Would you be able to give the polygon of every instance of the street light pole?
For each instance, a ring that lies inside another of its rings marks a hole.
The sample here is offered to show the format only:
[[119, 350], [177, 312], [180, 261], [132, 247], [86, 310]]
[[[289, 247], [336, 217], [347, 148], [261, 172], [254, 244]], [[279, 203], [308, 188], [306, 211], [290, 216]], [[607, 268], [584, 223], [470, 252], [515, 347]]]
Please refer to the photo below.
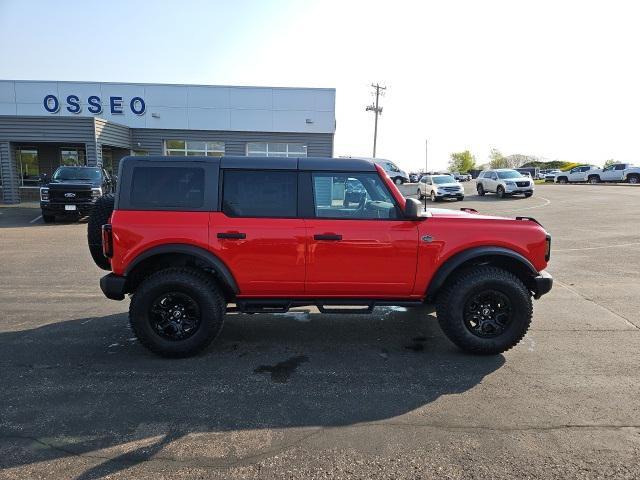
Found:
[[[428, 139], [425, 139], [425, 175], [427, 174], [428, 170]], [[425, 194], [424, 199], [424, 211], [428, 210], [427, 209], [427, 198]]]

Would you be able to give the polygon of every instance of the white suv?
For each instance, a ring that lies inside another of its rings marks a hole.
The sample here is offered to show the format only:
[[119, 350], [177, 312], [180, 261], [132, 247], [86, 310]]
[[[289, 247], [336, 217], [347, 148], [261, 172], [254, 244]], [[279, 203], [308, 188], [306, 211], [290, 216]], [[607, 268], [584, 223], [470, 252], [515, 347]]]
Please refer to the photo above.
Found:
[[417, 195], [421, 199], [428, 197], [434, 202], [446, 198], [454, 198], [458, 201], [464, 200], [464, 188], [461, 184], [457, 182], [453, 176], [446, 174], [448, 175], [426, 175], [422, 177], [418, 183]]
[[532, 197], [534, 190], [534, 182], [529, 176], [524, 176], [518, 171], [511, 169], [495, 169], [493, 170], [487, 170], [480, 173], [477, 179], [476, 184], [478, 195], [482, 196], [488, 192], [495, 192], [501, 199], [508, 195], [522, 194], [526, 197]]

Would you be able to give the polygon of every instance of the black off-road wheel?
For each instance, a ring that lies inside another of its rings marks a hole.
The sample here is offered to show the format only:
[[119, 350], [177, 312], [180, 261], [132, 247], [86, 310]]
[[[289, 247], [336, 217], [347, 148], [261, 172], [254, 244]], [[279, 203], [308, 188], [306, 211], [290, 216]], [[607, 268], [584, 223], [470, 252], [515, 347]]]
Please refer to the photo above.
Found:
[[438, 297], [436, 308], [439, 324], [448, 338], [461, 349], [470, 353], [486, 355], [497, 354], [507, 351], [520, 342], [525, 335], [530, 325], [532, 316], [532, 301], [530, 293], [520, 279], [508, 271], [492, 266], [479, 266], [467, 271], [445, 287]]
[[103, 255], [102, 242], [102, 226], [108, 223], [114, 208], [114, 194], [105, 194], [97, 200], [88, 221], [87, 232], [88, 246], [92, 257], [96, 265], [100, 268], [106, 270], [111, 270], [110, 260]]
[[145, 347], [158, 355], [175, 358], [192, 356], [203, 350], [215, 339], [222, 329], [226, 307], [226, 303], [218, 287], [209, 275], [196, 269], [184, 268], [168, 268], [154, 273], [140, 284], [132, 297], [129, 312], [130, 324], [136, 336]]

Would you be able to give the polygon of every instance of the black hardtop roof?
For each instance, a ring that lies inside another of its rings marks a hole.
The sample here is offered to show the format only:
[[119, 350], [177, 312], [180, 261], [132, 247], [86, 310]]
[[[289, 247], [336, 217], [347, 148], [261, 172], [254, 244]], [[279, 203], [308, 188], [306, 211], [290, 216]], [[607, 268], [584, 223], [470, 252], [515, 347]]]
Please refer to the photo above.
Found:
[[343, 171], [377, 171], [374, 162], [368, 159], [317, 157], [267, 157], [233, 156], [212, 157], [204, 156], [129, 156], [122, 159], [123, 163], [131, 161], [140, 162], [204, 162], [218, 166], [224, 169], [255, 169], [288, 170]]

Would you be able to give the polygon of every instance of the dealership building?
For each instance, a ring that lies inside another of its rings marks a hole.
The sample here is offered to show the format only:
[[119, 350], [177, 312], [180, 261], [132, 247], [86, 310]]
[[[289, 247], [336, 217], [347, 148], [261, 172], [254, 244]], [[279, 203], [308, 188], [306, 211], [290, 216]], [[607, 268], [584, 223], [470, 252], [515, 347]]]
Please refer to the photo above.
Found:
[[120, 159], [127, 155], [219, 156], [224, 155], [279, 156], [332, 156], [335, 127], [335, 89], [315, 88], [290, 88], [116, 83], [0, 80], [0, 185], [2, 202], [10, 203], [37, 199], [39, 178], [43, 174], [49, 175], [60, 165], [103, 166], [109, 173], [116, 173]]

